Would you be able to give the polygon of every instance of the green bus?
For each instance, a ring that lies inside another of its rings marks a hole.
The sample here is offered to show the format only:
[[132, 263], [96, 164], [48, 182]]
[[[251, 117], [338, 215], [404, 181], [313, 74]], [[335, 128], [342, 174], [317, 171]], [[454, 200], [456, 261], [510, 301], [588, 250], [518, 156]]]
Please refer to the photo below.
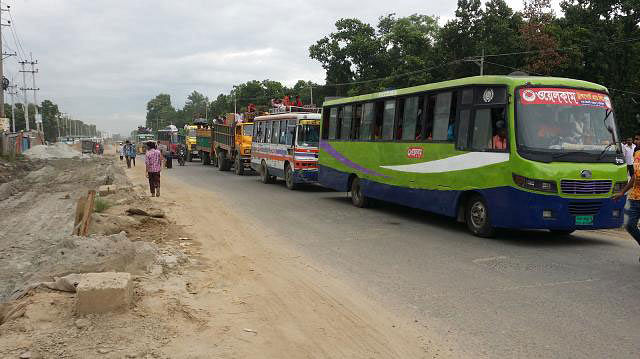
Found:
[[521, 76], [515, 74], [507, 76], [478, 76], [377, 93], [326, 101], [323, 106], [319, 160], [319, 181], [323, 186], [350, 193], [353, 204], [358, 207], [366, 206], [370, 197], [449, 216], [465, 222], [472, 233], [479, 236], [491, 236], [496, 228], [547, 229], [560, 234], [568, 234], [577, 229], [616, 228], [622, 226], [624, 201], [612, 201], [611, 195], [622, 188], [627, 180], [610, 99], [606, 88], [594, 83], [564, 78]]

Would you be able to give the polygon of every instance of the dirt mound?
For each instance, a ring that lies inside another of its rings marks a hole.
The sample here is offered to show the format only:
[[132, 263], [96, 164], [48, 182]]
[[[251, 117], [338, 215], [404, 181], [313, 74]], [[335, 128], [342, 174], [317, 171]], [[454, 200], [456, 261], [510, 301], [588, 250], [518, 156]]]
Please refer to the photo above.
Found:
[[30, 158], [45, 159], [65, 158], [69, 158], [82, 157], [82, 153], [75, 150], [66, 144], [57, 143], [52, 145], [39, 145], [35, 146], [24, 152], [24, 155]]

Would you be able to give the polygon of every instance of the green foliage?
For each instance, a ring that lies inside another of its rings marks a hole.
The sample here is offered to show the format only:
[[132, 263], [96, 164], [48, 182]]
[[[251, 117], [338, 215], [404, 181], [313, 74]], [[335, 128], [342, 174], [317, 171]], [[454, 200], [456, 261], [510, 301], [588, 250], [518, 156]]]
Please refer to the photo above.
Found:
[[101, 213], [112, 207], [112, 204], [103, 198], [98, 196], [96, 196], [94, 202], [94, 211], [98, 213]]

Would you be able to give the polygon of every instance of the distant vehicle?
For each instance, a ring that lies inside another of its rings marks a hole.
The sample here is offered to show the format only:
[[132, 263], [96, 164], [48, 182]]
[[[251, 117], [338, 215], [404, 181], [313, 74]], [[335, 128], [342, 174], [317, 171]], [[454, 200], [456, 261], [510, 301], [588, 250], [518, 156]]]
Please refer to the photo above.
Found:
[[136, 136], [136, 149], [137, 153], [141, 153], [142, 154], [146, 153], [146, 143], [150, 141], [155, 141], [154, 135], [149, 133], [141, 133]]
[[177, 127], [173, 125], [170, 125], [165, 128], [156, 132], [159, 134], [157, 135], [158, 139], [157, 139], [159, 146], [164, 146], [169, 153], [170, 153], [173, 158], [177, 152], [178, 136], [178, 131]]
[[251, 154], [251, 167], [260, 173], [262, 183], [270, 183], [278, 177], [285, 179], [286, 187], [293, 190], [301, 183], [316, 183], [318, 178], [318, 146], [321, 116], [319, 109], [305, 109], [306, 112], [296, 112], [275, 114], [256, 117], [254, 121]]
[[198, 124], [196, 131], [196, 148], [198, 152], [198, 157], [200, 158], [203, 165], [210, 165], [211, 163], [212, 153], [215, 157], [215, 152], [212, 148], [212, 132], [211, 127], [208, 123]]
[[84, 154], [92, 153], [94, 154], [98, 154], [102, 155], [104, 151], [104, 147], [103, 144], [95, 140], [87, 139], [83, 140], [82, 140], [81, 144], [82, 152]]
[[183, 130], [184, 134], [184, 138], [183, 142], [186, 148], [186, 160], [191, 162], [194, 157], [197, 158], [199, 157], [199, 152], [197, 146], [197, 135], [196, 131], [198, 127], [197, 125], [185, 125]]
[[620, 151], [611, 101], [605, 87], [589, 82], [562, 78], [517, 76], [478, 76], [324, 102], [319, 161], [319, 180], [322, 185], [351, 194], [353, 205], [364, 208], [370, 198], [388, 201], [449, 216], [464, 222], [472, 233], [478, 236], [491, 236], [496, 228], [531, 229], [547, 229], [559, 234], [568, 234], [577, 229], [619, 228], [623, 223], [623, 201], [614, 201], [610, 198], [627, 183], [626, 169]]

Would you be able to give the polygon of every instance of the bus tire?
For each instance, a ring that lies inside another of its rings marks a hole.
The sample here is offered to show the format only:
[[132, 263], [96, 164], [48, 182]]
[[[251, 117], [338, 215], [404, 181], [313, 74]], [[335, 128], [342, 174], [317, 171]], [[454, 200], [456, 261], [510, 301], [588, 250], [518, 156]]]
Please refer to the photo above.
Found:
[[265, 161], [262, 161], [260, 169], [260, 175], [262, 183], [267, 184], [272, 183], [273, 179], [271, 178], [273, 177], [269, 175], [267, 166]]
[[350, 191], [352, 203], [355, 206], [359, 208], [364, 208], [368, 206], [369, 199], [362, 193], [362, 186], [359, 178], [356, 177], [352, 179]]
[[240, 161], [240, 157], [238, 156], [236, 156], [235, 163], [234, 162], [235, 168], [235, 174], [239, 176], [242, 176], [244, 173], [244, 166], [242, 162]]
[[482, 196], [478, 195], [474, 195], [469, 198], [465, 207], [465, 220], [468, 228], [474, 235], [485, 238], [494, 236], [495, 231], [491, 225], [490, 216], [486, 202]]
[[294, 180], [294, 176], [293, 172], [289, 163], [287, 162], [285, 165], [285, 183], [286, 187], [290, 190], [294, 190], [298, 187]]

